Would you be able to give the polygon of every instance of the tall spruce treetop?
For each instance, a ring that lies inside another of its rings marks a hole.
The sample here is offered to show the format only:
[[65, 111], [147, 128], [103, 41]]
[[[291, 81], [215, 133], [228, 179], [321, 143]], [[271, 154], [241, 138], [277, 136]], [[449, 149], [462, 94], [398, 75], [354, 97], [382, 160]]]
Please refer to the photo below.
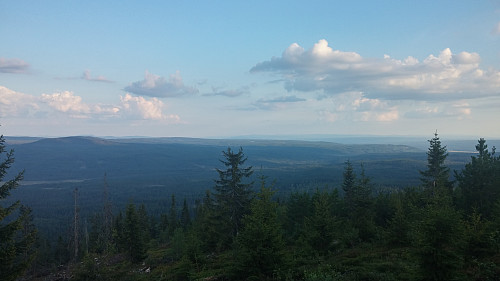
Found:
[[345, 165], [343, 175], [343, 179], [342, 188], [344, 192], [344, 197], [346, 201], [349, 212], [352, 212], [353, 207], [353, 202], [355, 199], [355, 193], [356, 177], [352, 164], [348, 159], [345, 163]]
[[252, 167], [243, 167], [247, 159], [245, 156], [241, 147], [237, 153], [235, 153], [228, 147], [227, 151], [223, 151], [223, 155], [224, 159], [220, 160], [225, 167], [225, 169], [216, 169], [219, 175], [219, 179], [215, 181], [215, 202], [223, 220], [228, 223], [231, 228], [230, 232], [234, 238], [236, 236], [240, 227], [242, 218], [249, 210], [251, 200], [252, 188], [253, 182], [245, 182], [253, 173]]
[[352, 164], [348, 159], [345, 163], [345, 165], [343, 175], [343, 181], [342, 188], [345, 193], [346, 198], [347, 197], [351, 196], [350, 192], [354, 189], [356, 178]]
[[447, 151], [446, 146], [442, 146], [436, 130], [433, 138], [429, 142], [430, 145], [427, 154], [427, 169], [424, 171], [419, 171], [421, 175], [421, 180], [425, 189], [431, 191], [432, 194], [438, 189], [442, 189], [447, 190], [451, 189], [452, 185], [449, 179], [450, 169], [444, 165], [444, 163], [448, 155]]
[[470, 212], [474, 209], [487, 218], [491, 217], [495, 202], [499, 199], [500, 193], [499, 189], [500, 183], [500, 157], [495, 157], [495, 147], [493, 147], [491, 154], [488, 150], [485, 139], [480, 138], [476, 146], [477, 156], [471, 156], [471, 162], [466, 164], [464, 168], [458, 174], [455, 170], [455, 175], [458, 182], [458, 186], [462, 196], [461, 197], [465, 209]]
[[262, 175], [260, 191], [252, 201], [249, 214], [245, 215], [242, 221], [243, 225], [241, 232], [236, 238], [235, 249], [235, 273], [238, 274], [237, 278], [242, 280], [249, 276], [253, 276], [258, 277], [258, 280], [270, 280], [277, 270], [284, 266], [285, 262], [285, 244], [282, 235], [282, 231], [280, 222], [278, 218], [278, 203], [272, 200], [274, 192], [271, 187], [266, 187], [265, 179]]
[[[10, 191], [18, 187], [20, 182], [23, 178], [23, 172], [19, 173], [9, 180], [3, 180], [7, 174], [8, 170], [14, 162], [13, 150], [7, 151], [3, 135], [0, 135], [0, 229], [0, 280], [10, 281], [15, 280], [23, 274], [34, 258], [30, 250], [35, 240], [36, 230], [31, 226], [30, 215], [30, 209], [22, 207], [19, 200], [5, 207], [3, 200], [10, 195]], [[26, 225], [30, 226], [28, 231], [23, 231]], [[19, 209], [19, 214], [15, 217]], [[10, 217], [7, 223], [7, 217]]]

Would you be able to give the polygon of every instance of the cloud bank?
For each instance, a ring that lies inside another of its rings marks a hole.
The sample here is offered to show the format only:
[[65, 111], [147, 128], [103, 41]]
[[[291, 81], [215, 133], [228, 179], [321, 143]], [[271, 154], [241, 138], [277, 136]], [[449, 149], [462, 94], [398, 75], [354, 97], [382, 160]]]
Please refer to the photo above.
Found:
[[484, 70], [479, 67], [480, 57], [478, 53], [462, 52], [455, 55], [449, 48], [442, 50], [438, 56], [430, 55], [422, 61], [410, 56], [402, 60], [394, 59], [387, 55], [382, 58], [365, 58], [354, 52], [346, 52], [332, 49], [324, 39], [319, 41], [310, 49], [306, 50], [296, 43], [291, 44], [280, 57], [274, 57], [267, 61], [260, 62], [250, 69], [251, 73], [266, 72], [276, 73], [281, 76], [285, 82], [285, 89], [305, 92], [322, 91], [326, 94], [333, 95], [351, 91], [363, 92], [366, 97], [393, 100], [445, 100], [450, 98], [465, 99], [498, 95], [500, 91], [500, 71], [492, 69]]
[[5, 87], [0, 86], [0, 117], [13, 117], [26, 116], [39, 109], [39, 105], [37, 104], [36, 99], [32, 96], [11, 90]]
[[137, 95], [161, 98], [173, 97], [177, 97], [187, 95], [198, 94], [198, 89], [184, 85], [182, 78], [179, 71], [174, 74], [170, 75], [168, 80], [163, 77], [150, 73], [146, 70], [144, 80], [139, 81], [131, 83], [131, 84], [123, 89], [126, 91]]
[[156, 98], [153, 98], [149, 100], [142, 97], [135, 97], [127, 93], [124, 97], [120, 97], [122, 105], [122, 109], [128, 114], [134, 116], [138, 116], [143, 119], [158, 120], [167, 120], [172, 121], [176, 123], [180, 121], [180, 116], [173, 114], [166, 114], [162, 111], [164, 106], [163, 102]]
[[159, 120], [168, 121], [168, 123], [179, 123], [181, 120], [177, 114], [165, 114], [165, 104], [157, 98], [146, 98], [139, 96], [134, 96], [127, 94], [121, 97], [119, 102], [115, 104], [89, 104], [84, 102], [81, 96], [76, 95], [70, 91], [65, 91], [48, 94], [43, 94], [38, 97], [33, 96], [14, 91], [0, 85], [0, 117], [8, 117], [49, 116], [66, 116], [70, 118], [87, 119], [106, 119], [143, 120]]

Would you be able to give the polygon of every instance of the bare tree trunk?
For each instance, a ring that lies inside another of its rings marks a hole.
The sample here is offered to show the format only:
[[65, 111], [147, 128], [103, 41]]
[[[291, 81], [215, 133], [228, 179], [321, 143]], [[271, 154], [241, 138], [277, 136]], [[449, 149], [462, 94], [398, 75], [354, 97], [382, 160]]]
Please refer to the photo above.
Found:
[[79, 216], [78, 197], [78, 188], [75, 188], [74, 193], [74, 260], [76, 261], [78, 258], [79, 235]]

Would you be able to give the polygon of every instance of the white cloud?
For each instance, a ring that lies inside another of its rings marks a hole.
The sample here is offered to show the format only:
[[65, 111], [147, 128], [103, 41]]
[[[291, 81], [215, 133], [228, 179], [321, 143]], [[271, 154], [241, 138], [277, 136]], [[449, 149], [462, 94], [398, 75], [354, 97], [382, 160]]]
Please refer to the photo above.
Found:
[[143, 97], [138, 97], [132, 96], [127, 93], [124, 97], [120, 97], [122, 105], [123, 110], [128, 114], [134, 116], [139, 115], [141, 119], [162, 120], [167, 120], [177, 124], [180, 120], [180, 116], [173, 114], [166, 115], [168, 114], [163, 113], [163, 109], [164, 105], [162, 101], [156, 98], [147, 99]]
[[387, 102], [376, 99], [372, 99], [364, 97], [362, 93], [354, 93], [353, 96], [360, 95], [355, 98], [351, 104], [352, 109], [360, 113], [362, 121], [378, 121], [383, 122], [394, 121], [399, 119], [399, 112], [396, 106], [390, 106]]
[[0, 57], [0, 73], [27, 73], [29, 69], [29, 64], [26, 62], [22, 60], [18, 59], [9, 59]]
[[131, 83], [131, 84], [123, 89], [126, 91], [138, 95], [153, 97], [163, 98], [168, 97], [176, 97], [185, 95], [196, 94], [198, 93], [198, 89], [184, 85], [182, 78], [179, 71], [174, 74], [170, 75], [168, 80], [163, 77], [150, 73], [146, 70], [144, 80], [139, 81]]
[[395, 105], [388, 101], [384, 101], [377, 99], [371, 99], [366, 97], [360, 92], [345, 92], [320, 101], [316, 101], [316, 105], [320, 120], [331, 122], [345, 121], [346, 122], [386, 122], [395, 121], [400, 119], [400, 109]]
[[32, 96], [11, 90], [3, 86], [0, 86], [0, 117], [10, 117], [25, 116], [37, 110], [39, 107], [36, 102], [36, 99]]
[[360, 91], [368, 98], [403, 100], [438, 100], [472, 98], [499, 95], [500, 91], [500, 71], [492, 69], [486, 70], [479, 68], [480, 58], [478, 53], [462, 52], [454, 55], [449, 48], [443, 50], [438, 56], [430, 55], [421, 62], [417, 59], [411, 56], [401, 60], [394, 59], [387, 55], [380, 59], [370, 58], [364, 58], [354, 52], [345, 52], [332, 49], [326, 40], [319, 40], [310, 50], [306, 50], [294, 42], [283, 53], [281, 57], [274, 57], [270, 60], [258, 63], [249, 71], [254, 72], [275, 72], [281, 75], [285, 82], [285, 88], [290, 91], [294, 90], [307, 92], [321, 90], [327, 94], [334, 95], [350, 91]]
[[64, 91], [64, 92], [49, 94], [42, 94], [41, 100], [46, 103], [51, 107], [57, 110], [57, 111], [75, 113], [81, 113], [83, 114], [90, 113], [90, 107], [86, 104], [82, 102], [82, 98], [80, 96], [76, 96], [70, 91]]
[[115, 104], [89, 104], [84, 102], [81, 96], [76, 95], [70, 91], [65, 91], [48, 94], [43, 94], [38, 97], [17, 92], [0, 85], [0, 117], [4, 117], [8, 118], [17, 117], [54, 118], [64, 119], [66, 117], [81, 119], [89, 119], [104, 120], [108, 119], [139, 120], [163, 120], [169, 123], [179, 123], [181, 120], [179, 116], [174, 114], [167, 114], [164, 112], [165, 104], [157, 98], [146, 98], [139, 96], [133, 96], [127, 93], [125, 96], [121, 97], [119, 103]]

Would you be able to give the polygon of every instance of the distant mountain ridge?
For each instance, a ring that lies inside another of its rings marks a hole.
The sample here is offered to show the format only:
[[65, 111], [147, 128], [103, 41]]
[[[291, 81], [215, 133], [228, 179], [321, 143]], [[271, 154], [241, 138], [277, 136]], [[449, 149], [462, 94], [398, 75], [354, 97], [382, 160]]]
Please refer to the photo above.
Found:
[[40, 145], [52, 145], [63, 144], [84, 145], [88, 145], [92, 144], [101, 145], [112, 145], [117, 143], [111, 140], [95, 137], [85, 136], [68, 136], [70, 137], [50, 138], [42, 138], [31, 143], [33, 144]]
[[143, 176], [160, 177], [173, 174], [185, 175], [189, 178], [208, 175], [220, 164], [221, 152], [229, 147], [236, 149], [243, 148], [251, 165], [257, 166], [277, 171], [286, 168], [291, 169], [318, 166], [326, 167], [332, 163], [341, 163], [350, 157], [362, 158], [366, 155], [392, 155], [412, 153], [424, 153], [419, 149], [405, 145], [369, 144], [343, 144], [321, 141], [221, 139], [173, 138], [147, 138], [107, 139], [85, 136], [19, 140], [9, 145], [15, 152], [16, 161], [14, 166], [17, 171], [25, 169], [25, 179], [31, 181], [68, 180], [98, 178], [106, 171], [111, 177], [122, 177]]
[[[374, 187], [382, 189], [415, 186], [420, 184], [419, 170], [424, 170], [427, 162], [426, 150], [406, 145], [380, 144], [346, 144], [324, 141], [232, 139], [166, 138], [101, 138], [85, 136], [58, 138], [7, 138], [7, 148], [15, 149], [15, 162], [7, 178], [24, 169], [24, 179], [12, 195], [12, 200], [20, 200], [32, 207], [40, 214], [47, 214], [44, 219], [51, 220], [54, 209], [63, 217], [72, 208], [74, 188], [78, 188], [82, 205], [89, 212], [100, 207], [105, 175], [114, 206], [122, 207], [131, 200], [146, 203], [153, 208], [159, 208], [169, 201], [172, 194], [193, 201], [204, 196], [206, 190], [212, 189], [218, 176], [215, 168], [222, 168], [222, 152], [229, 147], [237, 151], [241, 146], [248, 160], [245, 164], [254, 167], [254, 187], [258, 188], [258, 175], [266, 176], [278, 194], [285, 195], [292, 191], [308, 191], [325, 188], [341, 188], [345, 162], [350, 161], [358, 174], [362, 164]], [[450, 153], [447, 163], [452, 171], [460, 169], [470, 160], [470, 153]]]
[[[14, 148], [16, 160], [13, 166], [12, 173], [25, 170], [25, 182], [62, 182], [88, 180], [101, 180], [105, 172], [110, 180], [138, 183], [138, 187], [163, 184], [170, 186], [189, 188], [210, 188], [216, 175], [215, 168], [219, 168], [223, 151], [230, 147], [235, 150], [242, 147], [248, 159], [247, 164], [253, 166], [263, 174], [277, 180], [277, 187], [288, 187], [295, 184], [308, 184], [313, 182], [338, 184], [341, 180], [345, 161], [349, 160], [357, 167], [363, 162], [367, 175], [373, 178], [373, 182], [378, 185], [405, 186], [418, 184], [420, 175], [417, 171], [425, 168], [426, 160], [426, 149], [400, 144], [346, 144], [324, 141], [284, 140], [242, 139], [210, 139], [171, 137], [163, 138], [101, 138], [89, 136], [73, 136], [57, 138], [7, 138], [8, 148]], [[450, 153], [448, 160], [451, 170], [460, 169], [470, 158], [470, 153]], [[474, 148], [474, 142], [468, 147], [471, 152]]]

